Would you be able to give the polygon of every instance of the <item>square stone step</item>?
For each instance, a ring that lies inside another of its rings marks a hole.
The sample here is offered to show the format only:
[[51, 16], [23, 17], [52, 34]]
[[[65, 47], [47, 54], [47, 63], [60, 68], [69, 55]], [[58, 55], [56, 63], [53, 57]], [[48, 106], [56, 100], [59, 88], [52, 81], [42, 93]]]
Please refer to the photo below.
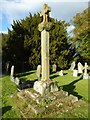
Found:
[[32, 108], [32, 111], [36, 114], [40, 114], [44, 112], [45, 111], [45, 107], [40, 107], [39, 105], [29, 104], [28, 105], [28, 106], [31, 110]]

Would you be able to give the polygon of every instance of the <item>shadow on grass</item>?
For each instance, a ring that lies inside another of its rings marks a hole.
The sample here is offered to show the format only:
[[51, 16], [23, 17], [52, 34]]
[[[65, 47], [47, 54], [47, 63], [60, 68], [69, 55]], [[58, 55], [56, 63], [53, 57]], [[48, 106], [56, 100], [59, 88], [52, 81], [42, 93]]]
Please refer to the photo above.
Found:
[[34, 82], [38, 80], [38, 79], [33, 80], [31, 81], [24, 78], [20, 79], [20, 84], [19, 82], [18, 88], [21, 90], [29, 88], [33, 88]]
[[81, 99], [83, 97], [80, 95], [78, 95], [78, 93], [74, 91], [74, 90], [76, 86], [74, 84], [80, 81], [81, 79], [82, 81], [82, 77], [78, 78], [80, 79], [74, 81], [67, 85], [62, 86], [58, 87], [60, 88], [58, 89], [63, 88], [61, 89], [67, 92], [68, 92], [69, 96], [71, 94], [77, 97], [79, 98], [77, 99]]
[[52, 79], [53, 79], [59, 76], [60, 75], [54, 75], [49, 78]]
[[67, 75], [69, 73], [63, 73], [63, 75]]
[[53, 71], [50, 71], [50, 74], [55, 74], [57, 72]]
[[29, 75], [35, 73], [33, 72], [29, 71], [31, 72], [20, 73], [15, 75], [15, 77], [20, 77]]
[[12, 106], [8, 106], [0, 108], [0, 116], [2, 116], [8, 111], [12, 109]]
[[[57, 71], [57, 72], [50, 72], [50, 74], [54, 74], [58, 72], [58, 73], [61, 71]], [[67, 75], [69, 73], [65, 72], [64, 71], [63, 75]]]
[[82, 73], [78, 73], [78, 76], [82, 75]]

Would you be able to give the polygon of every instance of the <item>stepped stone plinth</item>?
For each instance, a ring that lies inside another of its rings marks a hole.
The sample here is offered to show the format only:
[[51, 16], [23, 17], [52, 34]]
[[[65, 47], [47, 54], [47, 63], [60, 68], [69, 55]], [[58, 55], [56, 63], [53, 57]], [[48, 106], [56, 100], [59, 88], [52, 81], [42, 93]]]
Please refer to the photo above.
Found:
[[28, 108], [22, 108], [24, 109], [28, 109], [29, 112], [29, 109], [33, 111], [32, 112], [36, 114], [40, 114], [46, 111], [46, 109], [49, 113], [49, 108], [51, 111], [51, 108], [58, 110], [60, 110], [64, 112], [67, 108], [68, 110], [72, 108], [73, 108], [74, 105], [78, 102], [79, 102], [78, 98], [77, 97], [72, 95], [68, 95], [68, 92], [62, 91], [64, 90], [53, 92], [49, 92], [46, 94], [41, 95], [41, 94], [37, 92], [33, 89], [28, 89], [24, 90], [18, 93], [17, 96], [18, 96], [17, 101], [23, 100], [24, 101], [26, 106], [28, 106]]

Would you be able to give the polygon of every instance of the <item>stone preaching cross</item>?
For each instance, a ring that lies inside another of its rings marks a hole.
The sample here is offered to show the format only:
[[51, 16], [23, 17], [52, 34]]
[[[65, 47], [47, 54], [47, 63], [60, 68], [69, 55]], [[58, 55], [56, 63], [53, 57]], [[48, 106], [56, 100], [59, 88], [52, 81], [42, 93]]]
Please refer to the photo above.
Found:
[[45, 3], [42, 11], [40, 15], [42, 18], [43, 16], [43, 19], [42, 24], [41, 22], [38, 26], [38, 28], [41, 33], [41, 53], [42, 69], [42, 76], [41, 81], [36, 81], [34, 84], [34, 90], [35, 90], [41, 94], [48, 93], [46, 92], [51, 92], [58, 91], [58, 89], [56, 83], [56, 82], [50, 80], [49, 75], [49, 32], [52, 26], [52, 24], [53, 23], [49, 22], [49, 13], [51, 10], [51, 8], [46, 4]]
[[43, 15], [43, 21], [40, 25], [39, 23], [38, 29], [39, 27], [39, 31], [41, 31], [41, 51], [42, 61], [41, 59], [42, 63], [42, 80], [49, 80], [49, 31], [48, 33], [49, 29], [48, 27], [51, 27], [51, 23], [49, 21], [49, 13], [51, 10], [51, 8], [46, 4], [45, 3], [42, 11], [40, 15], [42, 17]]

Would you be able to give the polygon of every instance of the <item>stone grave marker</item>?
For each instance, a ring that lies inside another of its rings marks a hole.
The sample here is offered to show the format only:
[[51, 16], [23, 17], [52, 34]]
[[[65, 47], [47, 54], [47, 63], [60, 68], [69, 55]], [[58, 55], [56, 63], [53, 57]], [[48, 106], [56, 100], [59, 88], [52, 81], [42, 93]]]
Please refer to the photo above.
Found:
[[89, 74], [87, 73], [88, 67], [87, 63], [85, 63], [84, 71], [83, 78], [84, 79], [89, 79]]
[[78, 75], [78, 70], [73, 70], [73, 77], [77, 77]]
[[75, 62], [76, 61], [72, 62], [70, 67], [69, 70], [74, 70], [75, 66]]
[[11, 70], [11, 72], [10, 76], [14, 76], [14, 65], [12, 65]]
[[6, 72], [8, 75], [9, 72], [10, 62], [7, 62], [6, 65]]
[[43, 19], [42, 24], [41, 22], [38, 26], [38, 28], [41, 33], [41, 60], [42, 72], [42, 76], [41, 81], [37, 81], [35, 82], [33, 87], [35, 91], [39, 92], [41, 95], [44, 94], [49, 93], [47, 92], [58, 91], [57, 83], [53, 81], [50, 80], [49, 75], [50, 72], [49, 67], [49, 32], [52, 26], [52, 24], [53, 23], [49, 22], [49, 13], [51, 10], [51, 8], [46, 4], [44, 4], [43, 9], [40, 15], [42, 18], [43, 16]]
[[83, 72], [84, 67], [83, 66], [79, 61], [78, 66], [78, 73], [83, 73]]
[[37, 77], [40, 77], [41, 73], [41, 65], [38, 65], [37, 68], [37, 72], [36, 73]]
[[16, 77], [14, 81], [16, 84], [17, 85], [19, 85], [20, 81], [18, 77]]
[[54, 64], [52, 66], [52, 71], [55, 72], [56, 72], [57, 66], [58, 65]]
[[60, 76], [63, 76], [63, 71], [62, 69], [59, 73]]
[[11, 70], [10, 78], [12, 82], [13, 80], [14, 82], [14, 65], [12, 65]]

